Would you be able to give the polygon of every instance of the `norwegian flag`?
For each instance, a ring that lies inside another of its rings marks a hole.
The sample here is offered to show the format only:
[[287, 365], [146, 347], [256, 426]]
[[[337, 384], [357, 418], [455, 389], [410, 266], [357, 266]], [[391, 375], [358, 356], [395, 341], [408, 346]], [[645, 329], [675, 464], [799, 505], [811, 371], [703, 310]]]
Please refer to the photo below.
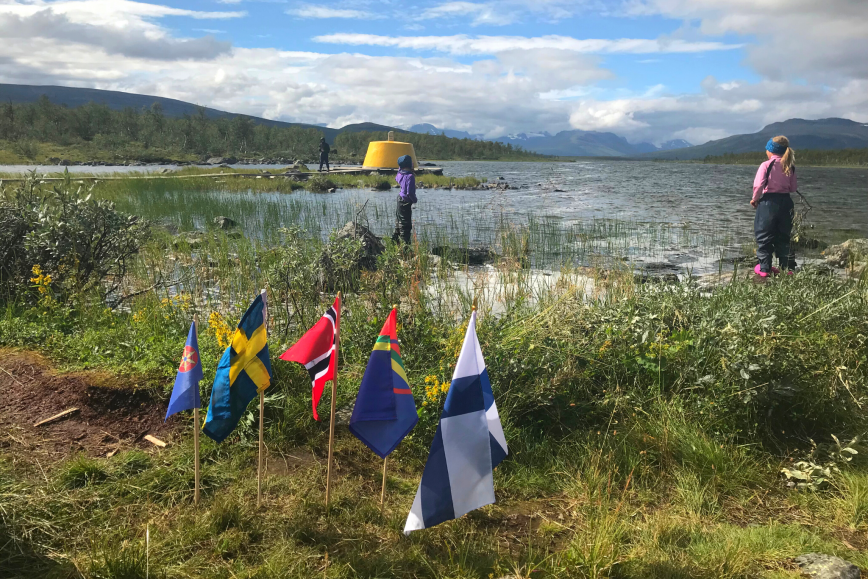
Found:
[[336, 298], [332, 307], [328, 309], [320, 320], [290, 348], [279, 357], [283, 360], [296, 362], [305, 366], [309, 373], [312, 381], [312, 402], [314, 419], [319, 420], [317, 408], [327, 381], [334, 380], [337, 363], [336, 338], [340, 322], [340, 298]]

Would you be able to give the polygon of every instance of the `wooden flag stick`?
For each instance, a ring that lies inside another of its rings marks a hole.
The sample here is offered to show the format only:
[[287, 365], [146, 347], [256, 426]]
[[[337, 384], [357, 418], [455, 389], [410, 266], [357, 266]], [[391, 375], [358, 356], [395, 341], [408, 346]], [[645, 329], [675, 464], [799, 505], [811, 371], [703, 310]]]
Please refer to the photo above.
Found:
[[328, 456], [326, 493], [326, 506], [328, 509], [330, 498], [330, 487], [333, 464], [333, 454], [336, 412], [336, 404], [338, 373], [338, 365], [340, 346], [340, 320], [343, 308], [342, 297], [342, 293], [339, 291], [337, 296], [339, 307], [337, 314], [335, 333], [335, 374], [332, 383], [332, 389], [330, 419], [330, 426]]
[[387, 457], [383, 461], [383, 476], [382, 480], [381, 499], [380, 501], [381, 509], [382, 510], [384, 503], [386, 487]]
[[[260, 390], [259, 395], [259, 448], [257, 486], [257, 508], [261, 507], [262, 483], [262, 473], [263, 451], [264, 444], [263, 440], [264, 424], [264, 390]], [[263, 312], [263, 323], [267, 331], [267, 305], [265, 305], [266, 295], [266, 290], [262, 288], [261, 293], [264, 305]]]
[[[198, 505], [200, 497], [200, 449], [199, 432], [200, 428], [199, 415], [199, 406], [194, 406], [194, 504]], [[198, 344], [198, 316], [195, 314], [193, 319], [195, 336]], [[199, 387], [197, 382], [197, 388]]]
[[264, 391], [260, 391], [259, 408], [259, 447], [258, 470], [257, 493], [257, 507], [261, 507], [262, 481], [262, 470], [263, 448], [263, 427], [264, 419], [263, 421], [264, 409]]
[[[386, 486], [387, 474], [387, 457], [383, 459], [383, 472], [381, 494], [380, 500], [381, 512], [384, 506]], [[398, 311], [399, 304], [393, 305], [393, 310]]]

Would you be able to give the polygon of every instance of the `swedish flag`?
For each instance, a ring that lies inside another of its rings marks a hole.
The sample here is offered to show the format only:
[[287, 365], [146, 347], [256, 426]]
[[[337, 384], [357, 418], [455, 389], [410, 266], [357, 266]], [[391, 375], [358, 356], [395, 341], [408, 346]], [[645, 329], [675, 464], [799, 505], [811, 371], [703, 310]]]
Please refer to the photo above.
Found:
[[233, 336], [231, 344], [220, 360], [217, 370], [203, 432], [217, 442], [221, 442], [234, 430], [249, 404], [259, 393], [270, 385], [271, 368], [267, 343], [265, 294], [261, 294], [253, 302], [240, 321]]

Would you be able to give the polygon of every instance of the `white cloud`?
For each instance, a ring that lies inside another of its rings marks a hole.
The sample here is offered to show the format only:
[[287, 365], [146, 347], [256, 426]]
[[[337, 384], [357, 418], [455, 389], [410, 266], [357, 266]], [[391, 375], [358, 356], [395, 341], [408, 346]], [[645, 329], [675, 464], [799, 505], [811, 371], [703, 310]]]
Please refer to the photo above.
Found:
[[796, 85], [788, 82], [774, 81], [727, 83], [721, 84], [711, 76], [702, 81], [702, 93], [685, 95], [638, 97], [606, 101], [590, 99], [577, 102], [570, 119], [571, 126], [578, 129], [614, 131], [634, 140], [650, 140], [659, 142], [671, 138], [683, 138], [695, 144], [731, 134], [755, 132], [767, 124], [791, 118], [823, 118], [840, 116], [859, 121], [868, 120], [868, 81], [851, 81], [837, 90], [819, 86]]
[[313, 19], [372, 19], [377, 18], [380, 16], [369, 12], [353, 9], [347, 9], [335, 8], [312, 4], [305, 4], [292, 9], [288, 9], [286, 13], [300, 18]]
[[[800, 9], [805, 0], [789, 0], [790, 10], [771, 0], [771, 7], [755, 7], [747, 0], [724, 0], [729, 12], [725, 15], [712, 0], [650, 0], [628, 6], [635, 14], [641, 10], [699, 22], [699, 28], [688, 24], [672, 35], [657, 39], [586, 39], [563, 36], [392, 36], [335, 34], [318, 38], [321, 42], [419, 51], [403, 57], [285, 51], [272, 48], [241, 48], [209, 38], [181, 38], [160, 23], [165, 16], [222, 20], [244, 16], [241, 11], [203, 12], [127, 0], [0, 0], [0, 37], [11, 41], [0, 43], [0, 82], [83, 86], [165, 96], [223, 109], [276, 119], [340, 126], [352, 122], [373, 121], [400, 127], [424, 122], [491, 136], [518, 132], [559, 131], [569, 127], [615, 132], [636, 141], [684, 138], [695, 143], [737, 132], [754, 132], [765, 124], [792, 117], [813, 118], [840, 116], [868, 123], [868, 75], [857, 25], [840, 23], [840, 40], [830, 28], [840, 17], [823, 17], [806, 9], [829, 38], [822, 39], [790, 12]], [[662, 70], [658, 85], [634, 93], [616, 85], [618, 98], [607, 100], [599, 81], [613, 78], [602, 57], [611, 54], [647, 54], [649, 61], [664, 53], [698, 53], [739, 48], [742, 38], [758, 43], [764, 52], [748, 47], [748, 60], [763, 77], [760, 82], [707, 77], [697, 94], [672, 94]], [[522, 0], [504, 0], [505, 10], [543, 13], [585, 9], [586, 4], [539, 0], [522, 8]], [[861, 6], [845, 6], [842, 0], [828, 0], [831, 8], [860, 23]], [[373, 3], [360, 0], [328, 6], [334, 10], [373, 11]], [[759, 34], [756, 21], [770, 21], [766, 35]], [[408, 21], [432, 27], [438, 22]]]
[[447, 17], [472, 17], [471, 25], [475, 26], [482, 25], [505, 25], [513, 23], [516, 18], [516, 14], [504, 9], [503, 5], [497, 5], [493, 3], [478, 3], [459, 1], [453, 1], [428, 8], [420, 15], [424, 19], [433, 19]]
[[350, 33], [338, 33], [318, 36], [313, 39], [323, 43], [359, 46], [377, 46], [441, 52], [458, 55], [485, 55], [517, 50], [554, 49], [585, 53], [631, 53], [636, 54], [659, 53], [685, 53], [739, 49], [743, 44], [730, 44], [714, 41], [693, 42], [680, 39], [584, 39], [555, 35], [535, 37], [507, 36], [470, 36], [464, 35], [442, 36], [390, 36]]
[[121, 54], [127, 56], [160, 60], [211, 59], [230, 50], [230, 43], [216, 40], [211, 36], [193, 39], [180, 39], [168, 37], [151, 25], [119, 27], [84, 23], [67, 12], [55, 12], [53, 8], [41, 9], [28, 15], [4, 12], [0, 6], [0, 35], [5, 39], [51, 39], [102, 48], [107, 54]]
[[868, 78], [868, 0], [759, 0], [633, 0], [627, 4], [627, 12], [636, 15], [657, 15], [700, 22], [699, 31], [707, 35], [737, 34], [756, 38], [748, 49], [748, 63], [760, 74], [771, 79], [803, 78], [816, 82], [836, 82], [836, 78]]

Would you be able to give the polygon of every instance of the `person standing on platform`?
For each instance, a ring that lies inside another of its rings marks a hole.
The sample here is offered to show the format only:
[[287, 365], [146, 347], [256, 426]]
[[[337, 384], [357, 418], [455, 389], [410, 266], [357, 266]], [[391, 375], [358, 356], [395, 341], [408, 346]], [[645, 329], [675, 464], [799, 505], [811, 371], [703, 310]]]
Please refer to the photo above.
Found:
[[397, 199], [396, 222], [396, 228], [392, 238], [396, 242], [401, 241], [406, 245], [410, 244], [412, 225], [412, 206], [417, 202], [416, 191], [416, 184], [414, 170], [414, 163], [412, 157], [407, 154], [398, 159], [399, 170], [396, 176], [396, 181], [400, 187], [399, 195]]
[[319, 172], [323, 171], [324, 164], [327, 172], [330, 172], [329, 160], [330, 148], [324, 137], [321, 139], [319, 144], [320, 160]]

